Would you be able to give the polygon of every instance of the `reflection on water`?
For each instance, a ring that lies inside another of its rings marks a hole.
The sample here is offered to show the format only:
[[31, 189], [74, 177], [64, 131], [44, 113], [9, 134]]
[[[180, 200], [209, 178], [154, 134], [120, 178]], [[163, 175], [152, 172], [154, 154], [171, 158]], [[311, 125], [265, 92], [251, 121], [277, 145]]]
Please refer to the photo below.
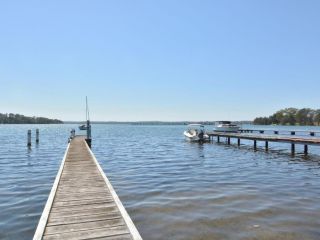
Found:
[[[320, 190], [319, 182], [320, 172], [320, 147], [309, 147], [310, 155], [305, 157], [301, 153], [291, 158], [288, 144], [269, 143], [270, 149], [268, 153], [263, 150], [263, 143], [258, 144], [261, 148], [256, 152], [252, 150], [252, 141], [242, 141], [242, 146], [213, 143], [199, 144], [185, 142], [182, 136], [184, 126], [141, 126], [119, 125], [94, 125], [93, 130], [93, 150], [144, 239], [320, 239], [320, 206], [319, 202]], [[28, 239], [32, 237], [65, 151], [69, 130], [76, 126], [68, 125], [21, 126], [0, 126], [0, 139], [3, 144], [0, 150], [0, 239]], [[40, 127], [40, 142], [38, 146], [34, 144], [29, 151], [26, 146], [26, 129]], [[303, 149], [297, 146], [297, 151], [302, 153]]]

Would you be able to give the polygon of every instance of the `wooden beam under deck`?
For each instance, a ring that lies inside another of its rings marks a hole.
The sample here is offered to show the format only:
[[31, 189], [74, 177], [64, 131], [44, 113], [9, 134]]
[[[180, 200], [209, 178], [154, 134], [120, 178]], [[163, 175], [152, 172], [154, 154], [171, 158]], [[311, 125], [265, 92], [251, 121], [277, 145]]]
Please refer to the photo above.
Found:
[[320, 138], [310, 137], [298, 137], [294, 135], [276, 135], [254, 134], [250, 134], [241, 132], [241, 133], [218, 132], [207, 132], [207, 133], [211, 140], [213, 137], [217, 137], [218, 141], [219, 141], [221, 137], [225, 137], [227, 140], [228, 144], [230, 144], [230, 139], [235, 137], [238, 141], [238, 146], [240, 146], [240, 139], [251, 140], [253, 140], [255, 151], [257, 148], [257, 141], [264, 141], [265, 143], [265, 148], [267, 152], [269, 148], [269, 142], [275, 142], [290, 143], [291, 145], [291, 152], [294, 156], [295, 150], [295, 145], [298, 144], [304, 145], [304, 154], [308, 154], [308, 145], [315, 145], [320, 146]]

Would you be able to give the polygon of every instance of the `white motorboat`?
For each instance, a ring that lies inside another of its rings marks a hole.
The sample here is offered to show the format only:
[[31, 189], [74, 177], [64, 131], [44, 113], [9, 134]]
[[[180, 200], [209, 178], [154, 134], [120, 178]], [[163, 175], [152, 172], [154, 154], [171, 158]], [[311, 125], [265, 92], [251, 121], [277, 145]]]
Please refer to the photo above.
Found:
[[240, 128], [241, 127], [237, 125], [232, 123], [233, 122], [227, 121], [218, 121], [220, 122], [216, 122], [215, 127], [215, 131], [218, 132], [238, 132]]
[[87, 130], [87, 125], [84, 124], [79, 126], [79, 130]]
[[209, 136], [206, 134], [205, 130], [204, 125], [200, 124], [190, 124], [189, 123], [188, 128], [185, 132], [184, 130], [184, 134], [187, 140], [192, 141], [200, 142], [207, 141], [209, 140]]

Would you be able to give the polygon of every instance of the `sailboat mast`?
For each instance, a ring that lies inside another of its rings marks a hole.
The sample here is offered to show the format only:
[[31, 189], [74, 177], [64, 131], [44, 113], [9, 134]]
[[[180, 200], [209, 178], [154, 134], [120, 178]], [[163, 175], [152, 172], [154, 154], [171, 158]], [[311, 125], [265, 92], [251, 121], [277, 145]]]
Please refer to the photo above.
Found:
[[87, 96], [86, 97], [86, 122], [88, 119], [88, 109]]

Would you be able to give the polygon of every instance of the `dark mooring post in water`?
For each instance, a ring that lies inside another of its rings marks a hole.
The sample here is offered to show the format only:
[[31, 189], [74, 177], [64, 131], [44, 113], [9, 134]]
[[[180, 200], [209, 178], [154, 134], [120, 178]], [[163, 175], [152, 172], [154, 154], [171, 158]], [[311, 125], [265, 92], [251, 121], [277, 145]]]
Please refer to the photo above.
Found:
[[38, 145], [39, 141], [39, 129], [36, 129], [36, 142]]
[[265, 143], [265, 150], [268, 151], [269, 149], [269, 145], [267, 140]]
[[27, 135], [27, 146], [30, 147], [31, 147], [31, 130], [28, 130]]
[[308, 153], [308, 145], [304, 145], [304, 154], [307, 155]]
[[293, 142], [291, 145], [291, 155], [293, 155], [294, 157], [295, 153], [295, 145]]

